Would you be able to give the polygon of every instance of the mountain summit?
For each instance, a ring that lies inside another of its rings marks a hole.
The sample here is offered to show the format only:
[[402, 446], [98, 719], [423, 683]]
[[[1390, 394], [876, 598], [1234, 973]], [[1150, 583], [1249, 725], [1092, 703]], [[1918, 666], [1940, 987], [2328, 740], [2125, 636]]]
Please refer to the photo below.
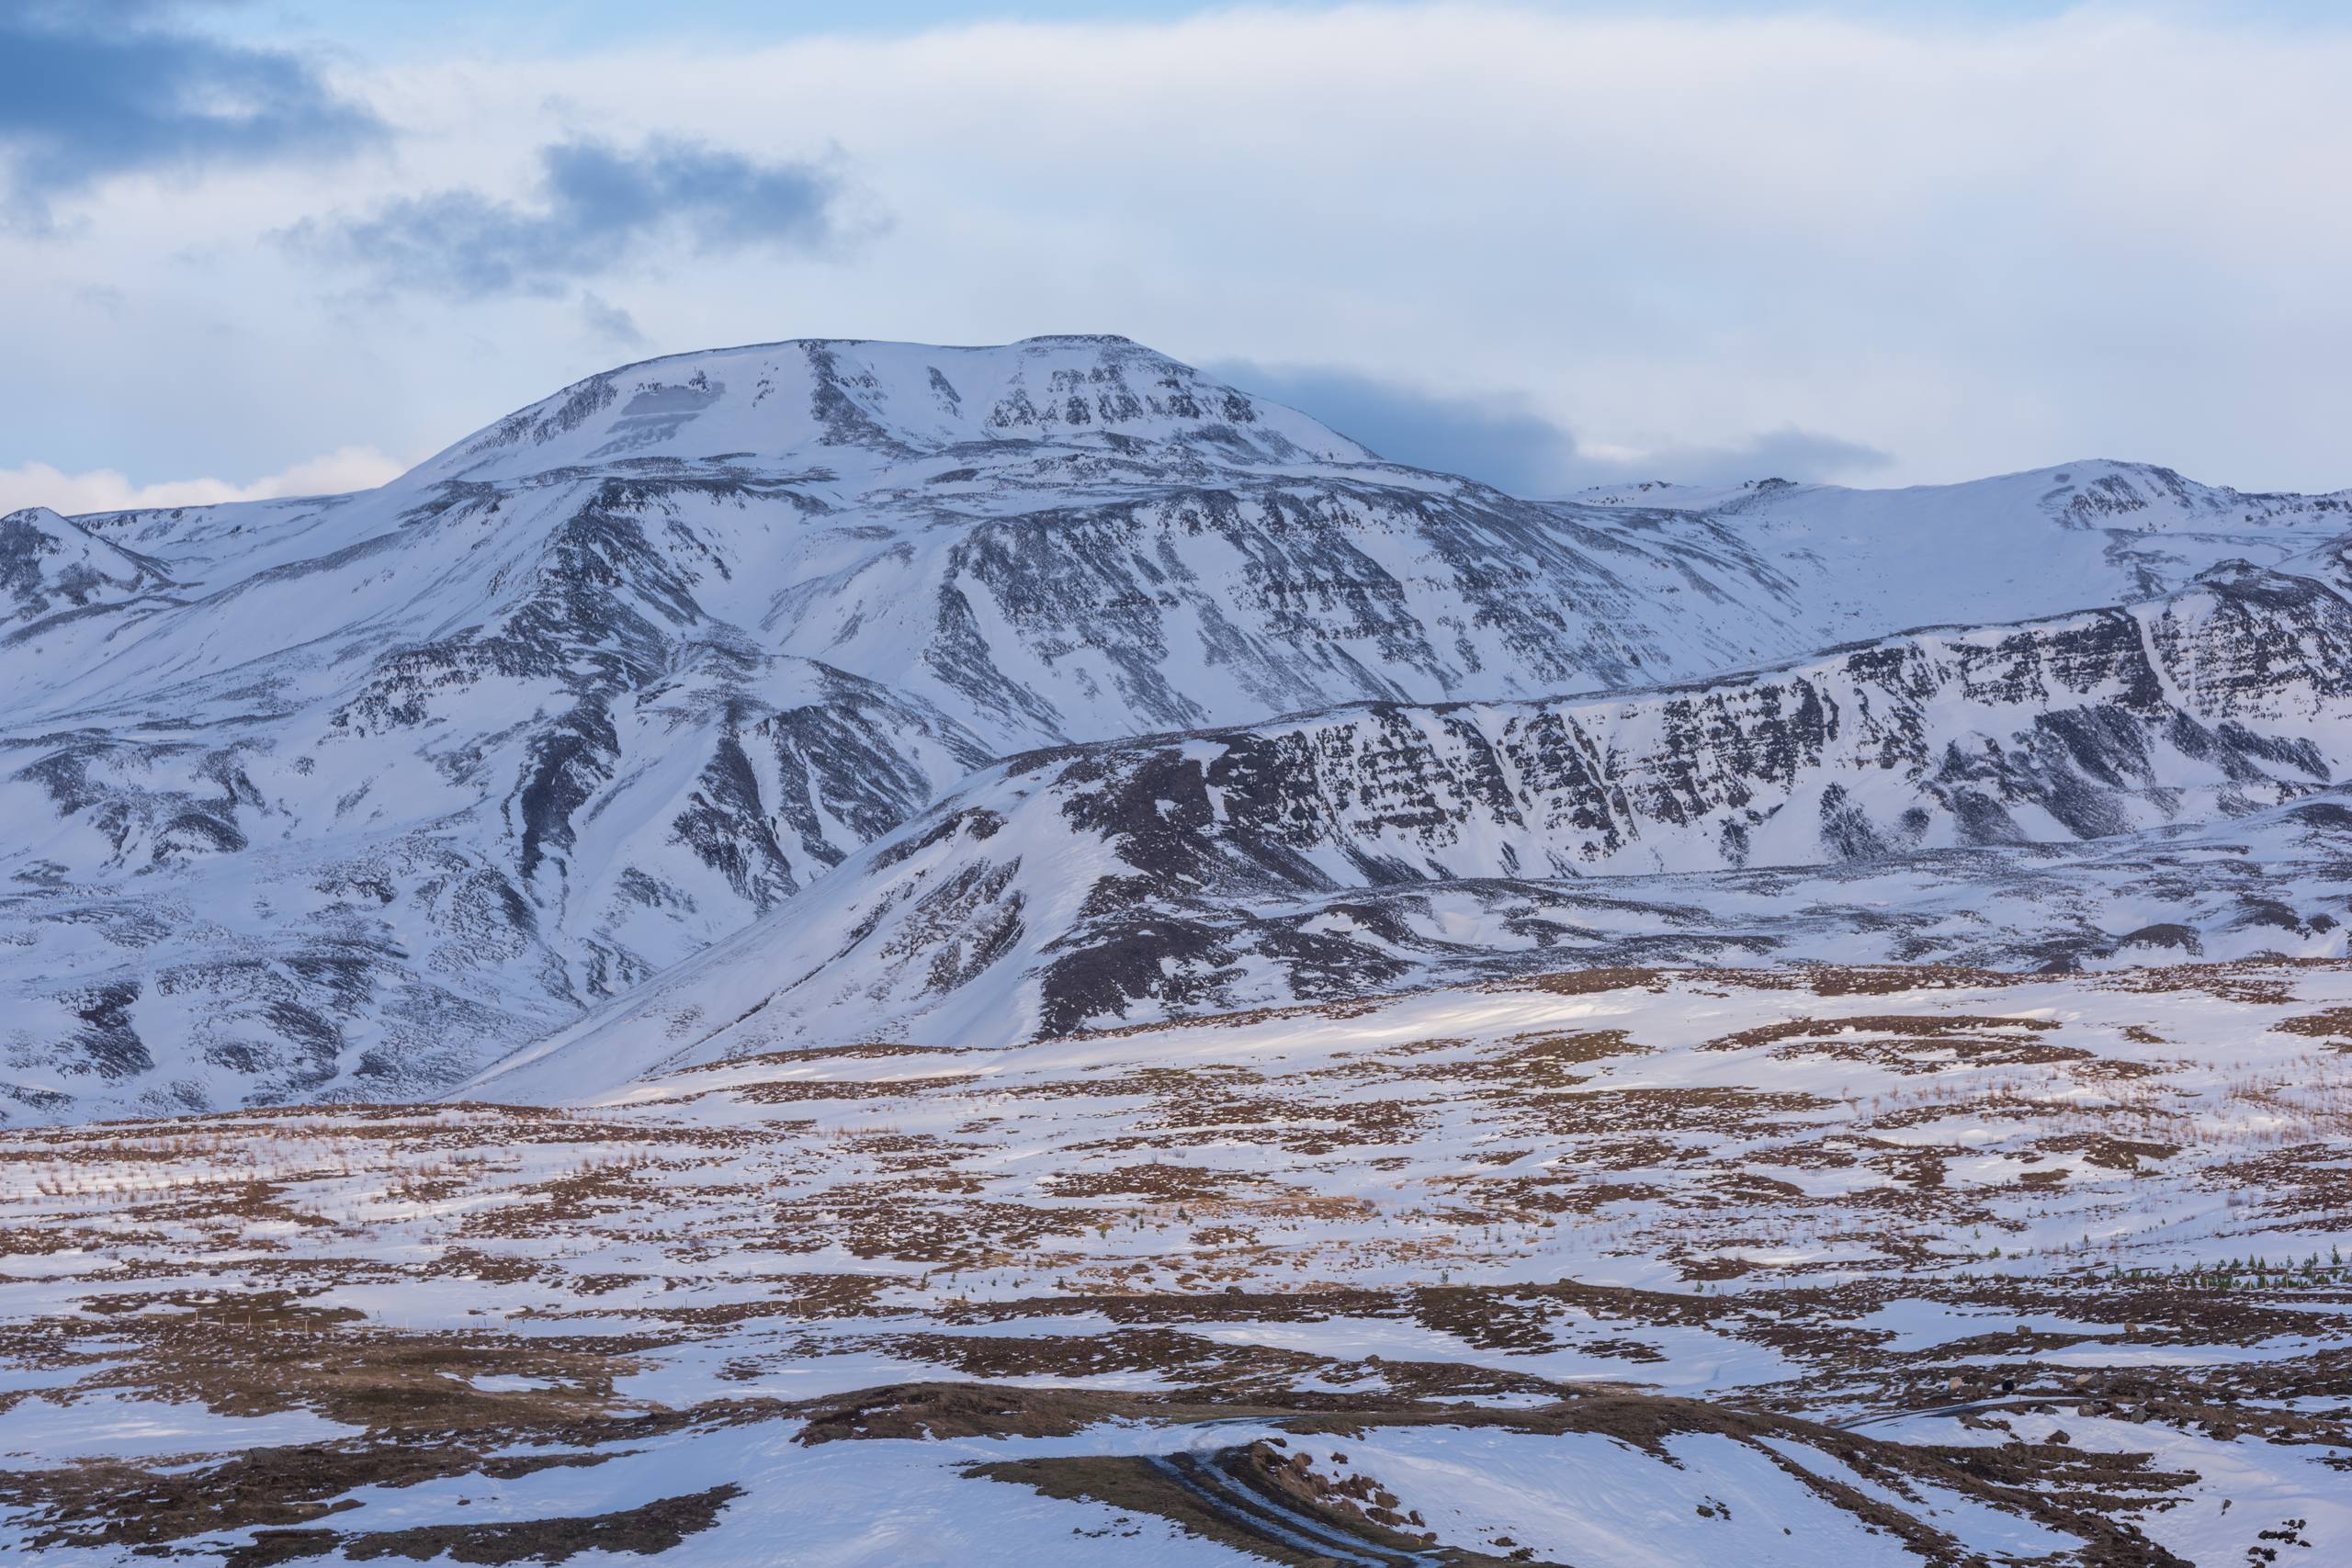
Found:
[[1041, 336], [998, 347], [953, 347], [847, 340], [802, 340], [661, 357], [594, 375], [515, 413], [430, 460], [410, 478], [426, 482], [515, 479], [562, 468], [660, 462], [726, 464], [814, 462], [868, 471], [926, 457], [997, 454], [1005, 446], [1172, 455], [1191, 449], [1222, 463], [1315, 465], [1374, 460], [1370, 452], [1295, 411], [1250, 397], [1167, 356], [1115, 335]]

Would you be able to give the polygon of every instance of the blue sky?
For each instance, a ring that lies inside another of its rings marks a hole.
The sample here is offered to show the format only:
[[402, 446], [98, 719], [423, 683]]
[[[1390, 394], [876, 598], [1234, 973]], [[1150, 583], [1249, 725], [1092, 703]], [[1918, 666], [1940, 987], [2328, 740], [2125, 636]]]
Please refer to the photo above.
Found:
[[[1030, 0], [1022, 4], [959, 4], [953, 0], [718, 0], [688, 7], [650, 5], [642, 0], [580, 0], [569, 5], [514, 3], [492, 7], [460, 0], [378, 0], [328, 5], [293, 0], [275, 6], [247, 6], [214, 19], [220, 29], [265, 41], [308, 34], [393, 50], [445, 48], [457, 41], [494, 42], [503, 46], [595, 51], [632, 38], [687, 36], [756, 40], [817, 33], [899, 34], [967, 23], [979, 17], [1036, 23], [1170, 19], [1244, 8], [1229, 0]], [[1777, 0], [1655, 0], [1640, 5], [1599, 0], [1551, 0], [1523, 7], [1557, 16], [1718, 18], [1794, 14], [1963, 25], [2050, 17], [2080, 8], [2071, 0], [1823, 0], [1795, 6]], [[2336, 0], [2179, 0], [2134, 7], [2151, 14], [2278, 27], [2332, 23], [2342, 18]], [[1309, 11], [1333, 8], [1323, 0], [1274, 0], [1257, 8]]]
[[579, 375], [651, 353], [809, 334], [988, 342], [1051, 331], [1119, 331], [1316, 412], [1387, 453], [1541, 492], [1634, 476], [1938, 481], [2096, 456], [2149, 458], [2246, 489], [2343, 487], [2352, 327], [2352, 131], [2338, 104], [2352, 58], [2352, 9], [2335, 5], [1905, 3], [1090, 5], [459, 5], [451, 0], [0, 0], [0, 502], [96, 506], [369, 483]]

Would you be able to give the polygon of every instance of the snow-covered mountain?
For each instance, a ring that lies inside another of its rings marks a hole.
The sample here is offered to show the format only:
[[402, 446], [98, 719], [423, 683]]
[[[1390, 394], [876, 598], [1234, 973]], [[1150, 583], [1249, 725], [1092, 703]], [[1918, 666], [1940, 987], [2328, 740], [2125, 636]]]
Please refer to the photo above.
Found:
[[[1220, 842], [1298, 897], [1414, 878], [1657, 874], [2133, 829], [2274, 806], [2341, 777], [2345, 631], [2338, 541], [2352, 497], [2245, 496], [2134, 465], [2090, 463], [1935, 491], [1876, 492], [1773, 484], [1702, 497], [1673, 490], [1538, 502], [1382, 460], [1341, 434], [1120, 338], [1060, 337], [987, 349], [812, 341], [679, 355], [594, 376], [464, 440], [383, 489], [354, 496], [0, 522], [0, 977], [15, 1003], [0, 1031], [7, 1097], [20, 1118], [436, 1092], [763, 921], [814, 931], [813, 883], [839, 908], [883, 886], [864, 850], [953, 796], [956, 837], [907, 853], [945, 879], [984, 811], [1018, 825], [1023, 941], [1060, 941], [1110, 856], [1197, 829], [1214, 754], [1221, 805], [1258, 813]], [[954, 977], [986, 955], [910, 937], [896, 971]], [[1185, 893], [1173, 863], [1099, 896], [1148, 906]], [[991, 869], [970, 887], [977, 919], [1006, 919]], [[1057, 1026], [1116, 1017], [1115, 1003], [1047, 1010]], [[1921, 625], [2014, 626], [1895, 637]], [[854, 964], [832, 995], [869, 995]]]
[[1561, 504], [1657, 518], [1666, 526], [1703, 518], [1721, 522], [1756, 553], [1781, 565], [1803, 581], [1808, 627], [1860, 637], [1936, 622], [2022, 619], [2159, 593], [2228, 558], [2277, 567], [2308, 547], [2313, 536], [2352, 529], [2352, 492], [2316, 495], [2251, 493], [2196, 483], [2167, 468], [2094, 460], [1952, 485], [1876, 491], [1764, 479], [1737, 486], [1701, 488], [1657, 483], [1593, 489]]

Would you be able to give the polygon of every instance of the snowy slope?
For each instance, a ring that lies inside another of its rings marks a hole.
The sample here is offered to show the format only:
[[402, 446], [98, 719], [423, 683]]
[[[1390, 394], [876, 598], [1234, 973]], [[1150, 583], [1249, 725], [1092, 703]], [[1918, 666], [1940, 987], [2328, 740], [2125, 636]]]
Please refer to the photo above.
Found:
[[[0, 978], [17, 1003], [0, 1028], [0, 1093], [25, 1116], [432, 1092], [767, 915], [994, 760], [1050, 745], [1241, 724], [1344, 704], [1519, 701], [1717, 675], [1927, 622], [1995, 623], [2177, 589], [2224, 560], [2279, 568], [2339, 536], [2344, 498], [2241, 498], [2118, 467], [2097, 481], [2007, 479], [1938, 492], [1775, 491], [1771, 508], [1535, 504], [1457, 478], [1392, 466], [1301, 413], [1247, 397], [1126, 340], [1098, 336], [965, 349], [812, 340], [673, 356], [594, 376], [467, 438], [382, 490], [352, 496], [0, 523]], [[2114, 477], [2171, 500], [2092, 514], [2076, 502]], [[1998, 539], [1906, 565], [1938, 538]]]
[[0, 518], [0, 626], [10, 642], [53, 637], [72, 618], [105, 612], [170, 588], [161, 563], [118, 547], [96, 536], [81, 525], [45, 508], [28, 508]]
[[[1805, 867], [1625, 877], [1429, 879], [1307, 892], [1288, 886], [1154, 886], [1069, 851], [1045, 857], [1046, 875], [961, 865], [906, 890], [837, 884], [485, 1071], [465, 1092], [501, 1100], [557, 1103], [688, 1063], [880, 1041], [979, 1048], [1253, 1009], [1347, 1008], [1381, 994], [1562, 968], [1690, 964], [1756, 969], [1821, 964], [1926, 965], [1972, 971], [2101, 972], [2205, 962], [2340, 961], [2352, 955], [2352, 808], [2340, 790], [2226, 824], [2163, 829], [2079, 844], [1984, 847]], [[1057, 878], [1094, 893], [1075, 908], [1050, 898]]]

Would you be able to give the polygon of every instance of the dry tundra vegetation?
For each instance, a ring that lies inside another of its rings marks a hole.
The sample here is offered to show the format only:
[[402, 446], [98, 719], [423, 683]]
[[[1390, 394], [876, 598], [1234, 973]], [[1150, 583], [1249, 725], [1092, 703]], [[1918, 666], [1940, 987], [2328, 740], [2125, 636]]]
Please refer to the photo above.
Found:
[[[787, 1519], [819, 1562], [980, 1561], [956, 1530], [1051, 1562], [1143, 1538], [1167, 1561], [1406, 1562], [2312, 1562], [2352, 1539], [2352, 965], [2334, 962], [2220, 964], [2059, 977], [1925, 969], [1612, 970], [1108, 1032], [987, 1053], [882, 1044], [731, 1062], [657, 1079], [591, 1106], [322, 1106], [0, 1133], [0, 1541], [47, 1562], [652, 1560], [692, 1541], [695, 1561], [768, 1562]], [[956, 1524], [911, 1529], [897, 1504], [953, 1487]]]

